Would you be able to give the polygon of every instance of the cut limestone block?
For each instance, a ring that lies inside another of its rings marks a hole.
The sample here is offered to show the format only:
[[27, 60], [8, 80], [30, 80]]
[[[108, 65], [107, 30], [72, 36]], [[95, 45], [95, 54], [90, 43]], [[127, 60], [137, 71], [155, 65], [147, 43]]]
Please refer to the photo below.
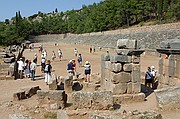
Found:
[[119, 39], [117, 42], [117, 47], [120, 49], [136, 49], [136, 45], [137, 41], [136, 40], [124, 39]]
[[174, 55], [170, 55], [169, 57], [169, 61], [168, 72], [169, 76], [174, 77], [175, 75], [175, 60]]
[[111, 66], [111, 71], [116, 72], [120, 72], [122, 70], [122, 66], [121, 63], [113, 63]]
[[123, 70], [129, 72], [133, 71], [132, 70], [132, 63], [127, 63], [129, 64], [124, 64], [123, 66]]
[[121, 55], [110, 55], [110, 61], [112, 62], [116, 62], [127, 63], [131, 63], [132, 61], [132, 57], [131, 56]]
[[101, 57], [101, 61], [110, 61], [110, 55], [108, 54], [102, 54]]
[[134, 83], [142, 81], [141, 80], [140, 68], [140, 64], [133, 64], [132, 66], [132, 70], [131, 75], [133, 84]]
[[113, 94], [114, 95], [125, 94], [127, 91], [127, 83], [120, 83], [118, 84], [113, 84], [113, 92], [112, 90]]
[[111, 81], [115, 84], [122, 83], [126, 83], [131, 81], [131, 74], [126, 72], [121, 72], [119, 73], [111, 73], [112, 76], [113, 74]]

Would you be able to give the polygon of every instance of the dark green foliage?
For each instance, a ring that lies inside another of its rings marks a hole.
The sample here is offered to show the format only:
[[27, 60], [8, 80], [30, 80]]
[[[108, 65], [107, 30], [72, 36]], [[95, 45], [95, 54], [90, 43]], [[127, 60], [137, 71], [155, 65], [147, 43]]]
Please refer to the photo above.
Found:
[[111, 30], [127, 27], [138, 24], [143, 25], [145, 22], [153, 20], [158, 22], [156, 23], [166, 23], [180, 20], [180, 0], [104, 0], [97, 4], [96, 3], [86, 6], [84, 4], [80, 10], [72, 10], [64, 12], [58, 12], [57, 8], [51, 13], [43, 13], [39, 11], [35, 14], [27, 18], [22, 18], [20, 11], [16, 12], [16, 16], [10, 20], [6, 19], [5, 22], [0, 22], [0, 44], [3, 45], [17, 44], [22, 42], [23, 40], [28, 39], [29, 35], [53, 34], [72, 33], [78, 33], [76, 34], [95, 32]]

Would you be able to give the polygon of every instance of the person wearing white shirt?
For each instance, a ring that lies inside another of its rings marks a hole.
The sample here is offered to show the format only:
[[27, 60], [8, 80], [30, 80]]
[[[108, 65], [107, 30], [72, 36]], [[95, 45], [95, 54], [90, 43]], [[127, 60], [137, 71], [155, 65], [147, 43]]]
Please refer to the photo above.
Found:
[[23, 63], [22, 59], [21, 57], [19, 61], [17, 61], [18, 65], [18, 71], [20, 79], [24, 78], [23, 77], [24, 64], [24, 61]]

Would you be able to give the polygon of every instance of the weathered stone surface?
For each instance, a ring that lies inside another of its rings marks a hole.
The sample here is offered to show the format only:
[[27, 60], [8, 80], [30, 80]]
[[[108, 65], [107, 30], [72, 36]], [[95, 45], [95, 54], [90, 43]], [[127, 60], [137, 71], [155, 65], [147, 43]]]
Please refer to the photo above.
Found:
[[101, 57], [101, 61], [110, 61], [110, 55], [108, 54], [102, 54]]
[[35, 118], [25, 115], [19, 114], [10, 114], [9, 117], [9, 119], [35, 119]]
[[25, 92], [26, 97], [30, 97], [38, 93], [37, 92], [38, 90], [42, 90], [38, 87], [40, 86], [34, 86], [32, 87], [27, 87], [21, 88], [22, 91], [26, 91]]
[[123, 70], [126, 71], [130, 72], [131, 70], [132, 72], [132, 63], [127, 63], [129, 64], [124, 64], [123, 66]]
[[142, 81], [141, 80], [140, 68], [140, 64], [133, 64], [132, 66], [132, 70], [131, 75], [133, 84], [134, 83]]
[[97, 114], [91, 113], [93, 114], [90, 114], [88, 119], [124, 119], [120, 116], [118, 116], [113, 114], [109, 115], [105, 114]]
[[178, 39], [169, 39], [166, 41], [162, 41], [160, 45], [160, 47], [166, 49], [168, 48], [173, 49], [180, 49], [180, 40]]
[[124, 102], [124, 98], [123, 95], [113, 95], [113, 104], [122, 104]]
[[133, 90], [132, 92], [132, 82], [129, 82], [127, 85], [127, 92], [128, 94], [132, 94]]
[[179, 101], [180, 97], [180, 88], [179, 86], [175, 86], [173, 87], [169, 87], [156, 90], [155, 89], [155, 93], [158, 103], [158, 107], [165, 110], [168, 109], [166, 110], [171, 109], [175, 109], [180, 107], [180, 99]]
[[113, 105], [112, 94], [112, 92], [110, 91], [97, 91], [93, 92], [73, 92], [72, 95], [72, 100], [74, 109], [80, 108], [84, 108], [99, 109], [107, 109], [111, 106]]
[[20, 91], [18, 92], [13, 94], [13, 100], [19, 101], [18, 100], [26, 99], [25, 91]]
[[164, 62], [162, 57], [159, 61], [159, 68], [158, 72], [161, 76], [163, 73], [163, 62]]
[[174, 77], [175, 75], [175, 60], [174, 55], [170, 55], [169, 57], [169, 61], [168, 72], [169, 76]]
[[48, 104], [56, 104], [60, 105], [60, 108], [64, 108], [67, 102], [67, 94], [65, 94], [65, 91], [59, 90], [52, 90], [46, 91], [38, 90], [37, 93], [37, 95], [39, 99], [39, 101], [44, 102], [48, 102]]
[[120, 72], [122, 70], [122, 66], [121, 63], [113, 63], [111, 66], [111, 71], [116, 72]]
[[159, 75], [161, 76], [156, 77], [160, 80], [158, 80], [160, 84], [168, 85], [169, 83], [169, 76]]
[[120, 49], [135, 49], [136, 47], [136, 43], [137, 41], [136, 40], [124, 39], [119, 39], [117, 42], [117, 47]]
[[64, 81], [64, 90], [68, 93], [72, 92], [72, 79], [68, 78], [65, 78]]
[[68, 115], [67, 115], [66, 111], [62, 110], [58, 110], [57, 115], [57, 119], [69, 119]]
[[176, 65], [175, 68], [176, 66], [175, 73], [175, 77], [180, 78], [180, 55], [177, 55], [176, 58]]
[[111, 81], [113, 81], [111, 82], [115, 84], [122, 83], [126, 83], [130, 81], [131, 81], [131, 74], [126, 72], [122, 72], [118, 73], [111, 73], [112, 76], [113, 74]]
[[139, 93], [141, 90], [141, 86], [140, 82], [136, 82], [138, 83], [132, 83], [132, 93]]
[[43, 99], [48, 96], [49, 92], [48, 90], [38, 90], [37, 92], [37, 96], [39, 99]]
[[110, 55], [110, 61], [113, 62], [118, 62], [127, 63], [131, 63], [132, 61], [132, 57], [131, 56], [121, 55]]
[[50, 105], [50, 109], [55, 110], [61, 109], [60, 108], [61, 106], [57, 103], [52, 104]]
[[57, 90], [58, 89], [57, 82], [56, 80], [52, 80], [52, 82], [48, 84], [49, 88], [49, 90]]
[[146, 97], [144, 93], [137, 93], [139, 94], [134, 94], [133, 97], [133, 102], [141, 102], [145, 101], [145, 97]]
[[121, 83], [117, 84], [114, 84], [113, 87], [113, 92], [112, 90], [113, 94], [114, 95], [125, 94], [127, 91], [127, 83]]
[[111, 70], [111, 65], [112, 65], [110, 61], [105, 61], [105, 69], [107, 69]]
[[137, 63], [135, 64], [140, 63], [140, 56], [138, 56], [132, 55], [132, 63]]
[[129, 55], [127, 54], [131, 51], [130, 50], [126, 49], [116, 49], [116, 53], [119, 55]]
[[161, 114], [160, 114], [156, 112], [146, 112], [148, 111], [142, 112], [134, 111], [130, 113], [133, 113], [125, 118], [132, 119], [163, 119]]

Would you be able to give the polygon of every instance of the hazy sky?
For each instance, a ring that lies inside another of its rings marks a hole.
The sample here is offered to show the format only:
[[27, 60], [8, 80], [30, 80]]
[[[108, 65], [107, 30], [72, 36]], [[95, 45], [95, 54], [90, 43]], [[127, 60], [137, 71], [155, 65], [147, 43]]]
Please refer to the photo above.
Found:
[[4, 21], [6, 19], [10, 19], [16, 15], [14, 14], [18, 11], [20, 11], [22, 16], [25, 17], [30, 16], [36, 13], [38, 13], [38, 11], [40, 11], [44, 13], [52, 12], [53, 11], [57, 8], [59, 12], [61, 11], [65, 11], [75, 9], [79, 9], [83, 6], [81, 5], [89, 5], [95, 3], [93, 2], [98, 3], [104, 0], [0, 0], [1, 5], [0, 6], [0, 21]]

